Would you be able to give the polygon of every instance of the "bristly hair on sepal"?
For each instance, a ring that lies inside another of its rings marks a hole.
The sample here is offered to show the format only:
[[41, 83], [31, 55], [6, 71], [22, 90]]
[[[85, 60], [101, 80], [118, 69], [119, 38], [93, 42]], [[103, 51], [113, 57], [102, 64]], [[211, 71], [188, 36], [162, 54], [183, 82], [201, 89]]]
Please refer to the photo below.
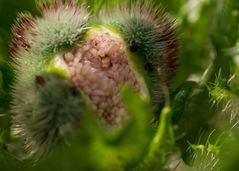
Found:
[[176, 39], [176, 30], [175, 26], [172, 20], [172, 23], [169, 22], [165, 24], [166, 25], [162, 27], [161, 37], [161, 41], [163, 48], [161, 49], [165, 52], [162, 53], [165, 55], [166, 63], [166, 81], [168, 85], [175, 74], [178, 66], [177, 62], [179, 51], [179, 41], [180, 40]]
[[13, 35], [12, 39], [12, 43], [10, 47], [11, 56], [14, 57], [16, 57], [18, 53], [21, 49], [25, 49], [26, 50], [30, 48], [30, 45], [27, 39], [27, 34], [32, 31], [31, 30], [34, 24], [35, 19], [31, 14], [25, 13], [20, 13], [17, 18], [16, 23], [12, 28], [12, 35]]
[[56, 53], [60, 53], [65, 47], [70, 48], [77, 44], [83, 36], [87, 28], [89, 13], [83, 4], [78, 5], [72, 1], [56, 1], [52, 4], [44, 3], [40, 9], [41, 16], [33, 17], [31, 15], [23, 14], [19, 15], [16, 26], [13, 29], [13, 43], [12, 48], [13, 64], [15, 73], [15, 82], [12, 87], [12, 98], [11, 113], [13, 113], [13, 132], [15, 136], [25, 141], [25, 147], [28, 155], [38, 158], [47, 154], [64, 141], [68, 133], [75, 129], [79, 124], [80, 117], [83, 113], [81, 97], [68, 80], [49, 72], [48, 67], [49, 63]]
[[43, 3], [39, 6], [40, 12], [41, 10], [42, 17], [40, 17], [36, 23], [36, 27], [32, 30], [36, 36], [29, 37], [29, 41], [33, 44], [33, 48], [40, 53], [46, 54], [49, 53], [55, 53], [63, 49], [72, 47], [76, 43], [81, 39], [88, 28], [88, 20], [91, 14], [87, 10], [86, 6], [82, 3], [83, 4], [77, 4], [74, 0], [66, 1], [56, 0], [51, 3]]
[[38, 40], [34, 47], [40, 52], [44, 54], [49, 53], [55, 53], [60, 50], [71, 47], [81, 39], [88, 28], [88, 20], [90, 15], [86, 8], [84, 4], [79, 5], [74, 1], [55, 1], [51, 4], [44, 4], [40, 7], [42, 14], [42, 18], [39, 19], [37, 23], [37, 27], [33, 30], [37, 36], [30, 39], [31, 42], [34, 43], [36, 38]]
[[141, 1], [131, 1], [119, 6], [112, 10], [106, 8], [102, 11], [100, 16], [104, 23], [113, 25], [120, 28], [120, 30], [125, 41], [128, 45], [128, 49], [141, 60], [139, 67], [143, 64], [145, 65], [145, 71], [147, 76], [146, 80], [149, 80], [149, 89], [151, 93], [153, 101], [158, 104], [160, 103], [167, 93], [163, 89], [168, 89], [172, 78], [175, 74], [177, 66], [178, 51], [179, 47], [179, 42], [176, 36], [176, 24], [175, 20], [166, 13], [164, 11], [161, 6], [157, 5], [152, 1]]
[[15, 105], [12, 110], [13, 114], [14, 112], [13, 121], [12, 132], [14, 136], [24, 140], [25, 146], [26, 154], [33, 158], [38, 159], [53, 151], [55, 148], [64, 143], [65, 139], [74, 132], [74, 130], [78, 128], [80, 124], [80, 121], [84, 113], [84, 104], [81, 96], [79, 91], [70, 83], [70, 81], [61, 76], [54, 74], [44, 73], [36, 76], [33, 85], [34, 86], [33, 91], [35, 92], [32, 98], [32, 101], [27, 103], [20, 106]]
[[11, 53], [13, 57], [18, 56], [19, 51], [24, 50], [29, 50], [34, 51], [39, 54], [47, 55], [47, 53], [55, 53], [62, 49], [71, 47], [81, 39], [88, 28], [87, 24], [90, 14], [84, 4], [79, 4], [74, 0], [64, 1], [60, 0], [56, 0], [51, 3], [45, 1], [38, 4], [39, 9], [41, 16], [33, 17], [29, 14], [21, 14], [19, 15], [15, 25], [12, 30], [13, 38], [11, 49]]

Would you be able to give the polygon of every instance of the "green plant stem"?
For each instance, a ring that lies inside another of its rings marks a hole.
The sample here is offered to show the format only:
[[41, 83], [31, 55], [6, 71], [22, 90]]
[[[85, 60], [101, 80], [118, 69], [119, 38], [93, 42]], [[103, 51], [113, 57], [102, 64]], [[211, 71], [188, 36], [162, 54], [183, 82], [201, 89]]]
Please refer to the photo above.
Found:
[[136, 170], [158, 170], [162, 168], [162, 167], [165, 163], [167, 159], [167, 156], [171, 149], [173, 148], [175, 140], [174, 139], [173, 129], [171, 123], [171, 108], [167, 106], [165, 107], [164, 107], [161, 113], [159, 126], [158, 127], [154, 137], [149, 147], [149, 150], [144, 159], [144, 160]]

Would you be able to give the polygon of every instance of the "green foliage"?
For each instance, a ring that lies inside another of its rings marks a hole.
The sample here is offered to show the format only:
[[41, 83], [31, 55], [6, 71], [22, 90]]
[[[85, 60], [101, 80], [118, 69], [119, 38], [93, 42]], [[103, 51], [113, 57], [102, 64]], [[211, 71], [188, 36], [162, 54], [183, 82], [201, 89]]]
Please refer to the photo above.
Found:
[[9, 64], [5, 62], [1, 61], [0, 62], [0, 113], [5, 112], [8, 108], [9, 110], [9, 105], [11, 98], [9, 94], [9, 92], [11, 84], [8, 83], [11, 82], [13, 78], [11, 68]]

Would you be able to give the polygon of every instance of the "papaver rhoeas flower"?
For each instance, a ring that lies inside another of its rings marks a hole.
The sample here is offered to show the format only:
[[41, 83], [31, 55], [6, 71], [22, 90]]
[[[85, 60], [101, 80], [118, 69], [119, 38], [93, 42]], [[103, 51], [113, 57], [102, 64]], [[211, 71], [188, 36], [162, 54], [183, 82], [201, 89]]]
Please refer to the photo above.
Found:
[[134, 3], [120, 6], [110, 11], [105, 9], [100, 13], [99, 17], [93, 18], [83, 4], [79, 5], [70, 1], [65, 3], [56, 0], [52, 5], [44, 4], [40, 7], [42, 17], [34, 17], [29, 14], [21, 14], [13, 30], [13, 40], [12, 51], [16, 75], [14, 84], [12, 112], [14, 113], [13, 120], [14, 133], [24, 139], [26, 143], [26, 149], [33, 155], [43, 155], [65, 139], [66, 135], [79, 126], [81, 117], [84, 113], [85, 106], [90, 106], [97, 116], [108, 125], [115, 126], [123, 124], [129, 117], [123, 103], [120, 93], [120, 85], [127, 84], [143, 96], [150, 98], [155, 110], [167, 95], [167, 90], [171, 79], [175, 72], [178, 47], [173, 21], [158, 7], [154, 7], [151, 3]]

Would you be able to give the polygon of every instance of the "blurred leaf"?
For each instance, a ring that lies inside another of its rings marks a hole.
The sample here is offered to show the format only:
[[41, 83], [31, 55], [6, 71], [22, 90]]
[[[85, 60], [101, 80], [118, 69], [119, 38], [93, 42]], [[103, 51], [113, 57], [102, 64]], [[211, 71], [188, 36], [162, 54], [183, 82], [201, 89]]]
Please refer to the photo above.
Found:
[[194, 88], [197, 84], [194, 82], [185, 82], [184, 84], [179, 87], [175, 91], [172, 95], [171, 103], [172, 109], [172, 124], [177, 124], [180, 119], [183, 115], [186, 103], [187, 103], [187, 98], [188, 100], [189, 96], [193, 90]]

